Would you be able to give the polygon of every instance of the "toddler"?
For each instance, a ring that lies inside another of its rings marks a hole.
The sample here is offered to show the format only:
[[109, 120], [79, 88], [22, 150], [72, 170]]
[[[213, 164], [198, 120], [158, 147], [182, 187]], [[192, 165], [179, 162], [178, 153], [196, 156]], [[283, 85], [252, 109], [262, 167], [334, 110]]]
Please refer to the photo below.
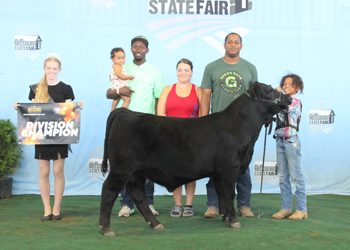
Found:
[[111, 111], [113, 111], [117, 106], [121, 98], [124, 102], [121, 106], [127, 108], [131, 100], [131, 98], [126, 96], [119, 95], [119, 90], [121, 88], [125, 86], [128, 86], [128, 80], [133, 80], [134, 76], [130, 75], [128, 76], [126, 71], [125, 70], [122, 66], [125, 62], [125, 53], [123, 49], [121, 48], [113, 48], [111, 52], [111, 59], [114, 63], [111, 69], [110, 74], [110, 80], [112, 84], [112, 85], [111, 89], [116, 90], [116, 91], [119, 96], [112, 102], [112, 107]]

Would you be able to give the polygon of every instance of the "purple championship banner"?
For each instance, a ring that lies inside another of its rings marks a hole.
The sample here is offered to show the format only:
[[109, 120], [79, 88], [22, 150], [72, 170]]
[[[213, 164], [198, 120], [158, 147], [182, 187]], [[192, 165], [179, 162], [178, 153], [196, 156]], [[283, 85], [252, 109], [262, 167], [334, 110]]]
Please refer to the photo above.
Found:
[[18, 142], [23, 145], [42, 144], [71, 144], [79, 142], [80, 134], [80, 103], [20, 103], [17, 109], [18, 125]]

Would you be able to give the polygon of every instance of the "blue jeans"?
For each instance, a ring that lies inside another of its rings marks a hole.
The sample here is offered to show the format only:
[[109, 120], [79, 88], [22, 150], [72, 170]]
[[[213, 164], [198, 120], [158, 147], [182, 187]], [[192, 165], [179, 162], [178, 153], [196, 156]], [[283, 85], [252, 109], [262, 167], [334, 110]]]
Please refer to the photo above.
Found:
[[305, 184], [301, 170], [301, 146], [300, 141], [298, 136], [297, 136], [284, 140], [277, 138], [276, 141], [277, 163], [277, 170], [279, 177], [279, 183], [281, 191], [281, 198], [282, 202], [281, 209], [287, 211], [292, 212], [293, 200], [293, 196], [292, 192], [291, 181], [296, 187], [296, 210], [303, 212], [307, 211], [306, 198]]
[[[237, 206], [238, 210], [242, 208], [243, 207], [249, 207], [250, 209], [251, 204], [250, 200], [251, 198], [251, 194], [252, 184], [251, 180], [249, 166], [248, 168], [244, 174], [237, 179], [236, 187], [237, 191]], [[210, 179], [206, 185], [207, 191], [207, 207], [214, 207], [219, 208], [218, 200], [218, 196], [215, 189], [215, 185], [213, 180], [211, 177]]]
[[[146, 200], [149, 205], [153, 205], [154, 186], [154, 182], [146, 178], [145, 185], [145, 194]], [[127, 192], [125, 188], [124, 187], [120, 193], [120, 194], [122, 198], [120, 201], [121, 206], [128, 206], [131, 210], [134, 209], [134, 204], [130, 196]]]

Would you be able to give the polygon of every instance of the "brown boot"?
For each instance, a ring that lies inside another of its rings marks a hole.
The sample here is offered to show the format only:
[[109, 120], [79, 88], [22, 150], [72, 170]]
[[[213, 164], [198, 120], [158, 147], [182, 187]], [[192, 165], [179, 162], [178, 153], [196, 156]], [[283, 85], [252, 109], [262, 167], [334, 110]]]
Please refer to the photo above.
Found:
[[271, 217], [275, 219], [280, 219], [291, 216], [292, 214], [292, 212], [289, 212], [281, 209], [278, 213], [273, 214]]
[[238, 214], [239, 215], [242, 217], [253, 218], [254, 216], [255, 215], [251, 212], [249, 207], [241, 207], [243, 208], [239, 209]]
[[208, 207], [208, 208], [204, 215], [204, 218], [214, 218], [218, 216], [219, 212], [217, 208], [215, 207]]
[[303, 219], [307, 219], [308, 217], [307, 211], [303, 212], [299, 211], [296, 211], [294, 214], [289, 217], [289, 219], [294, 220]]

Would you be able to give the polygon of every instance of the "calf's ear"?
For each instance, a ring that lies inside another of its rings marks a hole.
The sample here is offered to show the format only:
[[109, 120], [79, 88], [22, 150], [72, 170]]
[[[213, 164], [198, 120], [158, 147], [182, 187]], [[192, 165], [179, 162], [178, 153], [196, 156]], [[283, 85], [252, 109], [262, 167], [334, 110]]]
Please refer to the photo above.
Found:
[[256, 89], [258, 86], [258, 82], [253, 82], [250, 86], [248, 90], [246, 91], [251, 97], [255, 99], [256, 97]]
[[257, 83], [259, 82], [254, 82], [254, 94], [255, 100], [260, 100], [261, 98], [260, 84]]

